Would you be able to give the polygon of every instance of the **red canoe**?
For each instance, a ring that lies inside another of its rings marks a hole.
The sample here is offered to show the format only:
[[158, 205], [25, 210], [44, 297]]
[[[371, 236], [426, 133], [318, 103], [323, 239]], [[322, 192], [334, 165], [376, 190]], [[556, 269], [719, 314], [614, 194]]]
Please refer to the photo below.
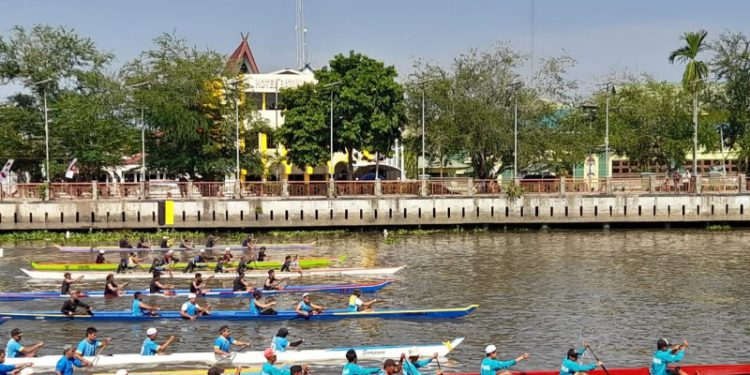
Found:
[[[682, 370], [686, 372], [690, 375], [750, 375], [750, 364], [728, 364], [724, 365], [688, 365], [680, 366]], [[609, 375], [649, 375], [649, 367], [642, 367], [640, 368], [608, 368]], [[512, 371], [512, 375], [559, 375], [559, 370], [554, 371]], [[607, 375], [603, 370], [599, 369], [589, 372], [590, 375]], [[478, 375], [478, 373], [465, 373], [463, 374], [450, 374], [453, 375]]]

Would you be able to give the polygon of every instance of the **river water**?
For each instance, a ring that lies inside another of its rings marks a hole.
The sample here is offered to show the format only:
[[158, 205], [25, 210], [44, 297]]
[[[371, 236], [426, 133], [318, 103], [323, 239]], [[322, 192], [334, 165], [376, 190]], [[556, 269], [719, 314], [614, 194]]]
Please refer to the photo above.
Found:
[[[288, 322], [291, 339], [304, 338], [304, 348], [323, 348], [335, 346], [428, 343], [466, 336], [466, 341], [441, 365], [450, 372], [477, 371], [486, 345], [492, 343], [498, 346], [501, 359], [514, 357], [526, 351], [532, 356], [515, 369], [557, 369], [566, 350], [586, 338], [608, 367], [647, 366], [659, 336], [691, 342], [685, 363], [737, 363], [750, 361], [750, 254], [747, 250], [750, 231], [713, 232], [700, 229], [675, 230], [543, 231], [469, 231], [397, 236], [385, 240], [380, 232], [351, 233], [311, 238], [295, 238], [299, 242], [317, 239], [319, 246], [301, 253], [312, 256], [347, 256], [346, 265], [364, 267], [405, 265], [409, 266], [394, 277], [397, 281], [378, 296], [387, 300], [385, 306], [421, 308], [460, 307], [475, 303], [481, 307], [469, 317], [447, 321], [356, 320], [335, 322]], [[0, 259], [0, 290], [58, 290], [58, 283], [27, 280], [17, 269], [33, 259], [53, 261], [93, 261], [93, 255], [62, 255], [54, 249], [43, 249], [44, 244], [5, 245], [5, 256]], [[86, 323], [14, 321], [3, 324], [0, 333], [18, 327], [25, 331], [24, 339], [29, 343], [42, 339], [48, 344], [40, 354], [58, 354], [63, 344], [81, 340]], [[170, 351], [210, 351], [220, 322], [174, 322], [157, 322], [162, 337], [173, 333], [180, 338]], [[97, 325], [101, 336], [112, 336], [115, 342], [108, 353], [138, 352], [146, 325], [105, 323]], [[265, 346], [282, 323], [232, 323], [234, 337]], [[0, 310], [59, 310], [61, 301], [3, 303]], [[89, 301], [99, 310], [128, 310], [131, 299]], [[319, 294], [316, 301], [330, 307], [347, 305], [347, 296]], [[216, 309], [246, 309], [247, 300], [212, 300]], [[342, 363], [313, 366], [317, 373], [340, 373]], [[150, 299], [166, 309], [177, 309], [183, 300]], [[280, 296], [278, 306], [290, 309], [298, 296]], [[340, 282], [354, 279], [316, 279], [307, 282]], [[85, 284], [82, 289], [101, 289], [102, 284]], [[427, 371], [437, 370], [434, 364]]]

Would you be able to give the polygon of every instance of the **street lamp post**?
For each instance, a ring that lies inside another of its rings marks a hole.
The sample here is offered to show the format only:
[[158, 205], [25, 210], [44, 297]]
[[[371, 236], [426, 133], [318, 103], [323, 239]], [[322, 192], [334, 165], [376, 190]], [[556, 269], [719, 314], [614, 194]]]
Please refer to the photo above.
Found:
[[47, 95], [47, 91], [45, 86], [40, 86], [52, 81], [54, 80], [50, 78], [51, 79], [47, 79], [33, 83], [33, 85], [42, 87], [43, 97], [44, 115], [44, 119], [45, 127], [44, 125], [45, 135], [45, 182], [48, 184], [50, 181], [50, 172], [49, 149], [49, 129], [48, 116]]
[[513, 90], [514, 100], [514, 149], [513, 154], [514, 158], [513, 177], [514, 182], [518, 177], [518, 168], [517, 170], [518, 162], [518, 92], [524, 83], [520, 82], [515, 82], [507, 86]]
[[422, 103], [421, 133], [422, 147], [421, 151], [422, 155], [422, 170], [421, 179], [424, 179], [426, 176], [425, 168], [426, 169], [425, 145], [425, 90], [423, 85], [422, 88], [422, 100], [421, 105]]
[[[145, 108], [141, 105], [141, 151], [141, 181], [145, 183], [146, 177], [146, 164], [145, 141]], [[127, 88], [133, 89], [144, 86], [150, 84], [150, 80], [142, 82], [126, 86]]]
[[611, 83], [607, 83], [605, 111], [605, 159], [606, 171], [607, 177], [610, 177], [610, 166], [609, 143], [609, 116], [610, 102], [611, 96], [616, 94], [615, 86]]
[[[330, 91], [330, 139], [329, 150], [330, 154], [329, 165], [329, 178], [332, 182], [334, 179], [334, 173], [335, 171], [333, 161], [333, 119], [334, 121], [333, 114], [333, 88]], [[336, 81], [322, 86], [325, 88], [336, 86], [341, 84], [341, 81]]]

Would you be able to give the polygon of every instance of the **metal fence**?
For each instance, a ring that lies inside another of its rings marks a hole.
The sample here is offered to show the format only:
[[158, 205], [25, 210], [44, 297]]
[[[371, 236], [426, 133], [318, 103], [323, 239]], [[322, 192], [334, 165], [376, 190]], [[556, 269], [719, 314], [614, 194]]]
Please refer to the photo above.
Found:
[[[359, 181], [319, 181], [243, 182], [239, 185], [232, 182], [199, 182], [153, 181], [142, 183], [117, 183], [95, 182], [73, 183], [51, 183], [48, 188], [44, 183], [28, 183], [0, 184], [0, 201], [72, 200], [117, 199], [249, 199], [269, 197], [308, 197], [411, 196], [503, 196], [512, 182], [508, 180], [478, 180], [467, 178], [452, 179]], [[524, 195], [661, 195], [694, 194], [698, 188], [701, 194], [738, 194], [750, 191], [750, 181], [743, 174], [734, 176], [704, 177], [689, 179], [651, 176], [618, 178], [594, 178], [572, 179], [565, 178], [525, 179], [517, 181]]]

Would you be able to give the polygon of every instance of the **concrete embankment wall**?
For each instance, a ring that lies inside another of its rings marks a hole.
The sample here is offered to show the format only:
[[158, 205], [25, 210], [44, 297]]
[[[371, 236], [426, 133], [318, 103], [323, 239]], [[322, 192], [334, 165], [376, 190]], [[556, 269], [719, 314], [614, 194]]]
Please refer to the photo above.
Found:
[[119, 229], [145, 229], [161, 227], [184, 228], [291, 228], [385, 226], [508, 224], [523, 225], [546, 224], [588, 224], [625, 223], [736, 222], [750, 219], [750, 195], [731, 195], [637, 196], [525, 196], [512, 202], [503, 197], [442, 197], [305, 199], [275, 198], [242, 200], [174, 200], [173, 225], [159, 225], [159, 201], [112, 200], [31, 202], [0, 202], [0, 230]]

